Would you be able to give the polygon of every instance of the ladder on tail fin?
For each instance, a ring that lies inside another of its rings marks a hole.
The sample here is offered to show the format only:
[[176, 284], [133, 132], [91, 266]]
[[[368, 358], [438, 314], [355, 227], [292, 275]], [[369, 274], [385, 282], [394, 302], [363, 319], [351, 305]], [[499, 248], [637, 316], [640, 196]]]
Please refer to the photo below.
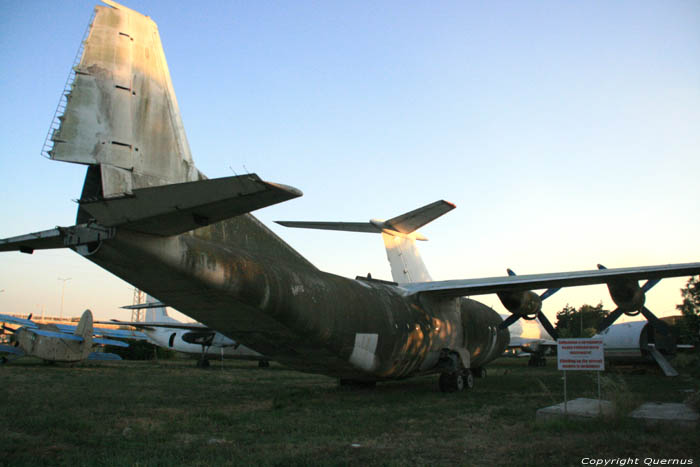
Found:
[[51, 159], [51, 154], [54, 144], [54, 136], [61, 124], [61, 118], [65, 112], [68, 104], [68, 100], [75, 80], [76, 70], [80, 62], [85, 46], [86, 41], [94, 19], [96, 11], [94, 9], [85, 30], [66, 81], [48, 131], [41, 150], [41, 155], [47, 159]]

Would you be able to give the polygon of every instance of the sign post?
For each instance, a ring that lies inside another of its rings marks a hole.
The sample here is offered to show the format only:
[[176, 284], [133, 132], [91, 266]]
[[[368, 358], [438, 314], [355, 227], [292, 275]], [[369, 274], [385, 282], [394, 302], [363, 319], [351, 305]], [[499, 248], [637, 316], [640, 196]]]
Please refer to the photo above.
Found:
[[570, 339], [561, 339], [557, 340], [557, 349], [558, 369], [564, 371], [564, 402], [565, 414], [567, 414], [567, 383], [566, 378], [567, 370], [580, 371], [596, 371], [598, 375], [598, 389], [599, 411], [601, 411], [600, 372], [605, 370], [604, 357], [604, 347], [602, 339], [584, 338], [574, 338]]

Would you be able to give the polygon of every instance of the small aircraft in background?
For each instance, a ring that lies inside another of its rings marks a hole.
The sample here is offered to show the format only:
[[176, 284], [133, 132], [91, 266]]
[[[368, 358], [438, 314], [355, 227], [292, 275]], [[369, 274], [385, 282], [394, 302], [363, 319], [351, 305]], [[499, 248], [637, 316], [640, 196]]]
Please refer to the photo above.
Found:
[[127, 309], [147, 309], [145, 322], [130, 322], [113, 320], [108, 323], [135, 327], [141, 329], [150, 343], [166, 349], [199, 356], [197, 366], [203, 368], [210, 367], [209, 358], [230, 358], [242, 360], [257, 360], [260, 367], [269, 367], [269, 360], [259, 353], [242, 345], [218, 332], [200, 323], [183, 323], [169, 316], [164, 303], [158, 302], [148, 295], [146, 303], [121, 307]]
[[122, 360], [117, 354], [93, 351], [96, 345], [109, 345], [127, 348], [130, 345], [120, 340], [109, 339], [105, 337], [131, 339], [142, 339], [146, 337], [141, 333], [130, 331], [93, 327], [93, 319], [91, 310], [85, 310], [77, 326], [62, 324], [43, 324], [32, 321], [30, 315], [28, 320], [7, 315], [0, 314], [0, 321], [17, 325], [17, 329], [3, 325], [2, 330], [12, 333], [11, 338], [13, 345], [0, 345], [0, 353], [8, 355], [1, 358], [1, 364], [25, 356], [32, 356], [51, 362], [75, 363], [85, 360]]

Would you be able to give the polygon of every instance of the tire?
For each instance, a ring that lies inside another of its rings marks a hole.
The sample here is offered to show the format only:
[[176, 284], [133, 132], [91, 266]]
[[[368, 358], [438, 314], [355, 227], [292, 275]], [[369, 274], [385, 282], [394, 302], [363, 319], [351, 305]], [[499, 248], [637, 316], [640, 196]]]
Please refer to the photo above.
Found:
[[[453, 392], [459, 392], [463, 390], [466, 384], [468, 384], [467, 378], [460, 372], [454, 372], [450, 373], [441, 373], [439, 380], [440, 391], [448, 393]], [[473, 377], [471, 377], [471, 372], [467, 375], [472, 378], [471, 381], [473, 387]]]

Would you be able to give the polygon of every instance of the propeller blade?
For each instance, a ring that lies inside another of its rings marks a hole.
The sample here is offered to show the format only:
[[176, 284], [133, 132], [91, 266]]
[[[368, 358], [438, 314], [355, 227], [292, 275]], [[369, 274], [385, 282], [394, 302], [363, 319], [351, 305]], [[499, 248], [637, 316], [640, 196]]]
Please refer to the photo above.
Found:
[[508, 327], [520, 318], [520, 315], [514, 314], [511, 315], [499, 325], [500, 330], [501, 329], [505, 329]]
[[550, 288], [540, 295], [540, 299], [543, 300], [544, 300], [560, 290], [562, 288]]
[[649, 279], [642, 287], [642, 291], [645, 293], [650, 289], [660, 282], [661, 279]]
[[641, 312], [650, 324], [657, 331], [661, 334], [666, 336], [670, 335], [670, 329], [668, 325], [657, 317], [647, 308], [643, 307], [641, 310]]
[[14, 333], [16, 330], [7, 326], [3, 324], [2, 327], [3, 331], [8, 331], [12, 333]]
[[555, 329], [551, 324], [547, 317], [540, 311], [537, 316], [539, 320], [542, 325], [547, 331], [553, 339], [557, 340], [558, 338], [558, 334]]
[[597, 329], [597, 332], [600, 333], [608, 327], [615, 321], [623, 314], [623, 309], [617, 308], [606, 317], [600, 324]]

